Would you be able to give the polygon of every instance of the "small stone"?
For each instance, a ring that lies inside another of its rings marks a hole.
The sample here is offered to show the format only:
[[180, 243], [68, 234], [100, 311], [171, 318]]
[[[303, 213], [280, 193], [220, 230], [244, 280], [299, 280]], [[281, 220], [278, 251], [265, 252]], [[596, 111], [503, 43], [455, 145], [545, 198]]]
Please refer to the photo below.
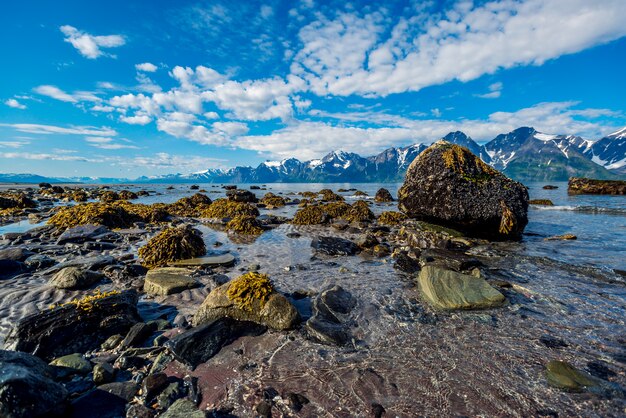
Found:
[[550, 348], [564, 348], [568, 346], [568, 344], [563, 340], [559, 338], [554, 337], [550, 335], [542, 335], [539, 339], [539, 341], [547, 347]]
[[261, 401], [256, 407], [255, 409], [259, 416], [265, 418], [271, 418], [272, 416], [271, 410], [272, 408], [271, 403], [270, 403], [266, 401]]
[[166, 386], [164, 390], [157, 396], [157, 403], [161, 409], [165, 409], [169, 408], [175, 401], [184, 396], [182, 386], [179, 381], [175, 381]]
[[153, 331], [153, 327], [145, 323], [137, 323], [132, 326], [125, 337], [121, 343], [121, 348], [125, 348], [139, 345], [148, 338]]
[[346, 239], [335, 237], [326, 237], [320, 236], [313, 239], [311, 245], [317, 252], [333, 256], [339, 255], [348, 256], [356, 254], [359, 250], [358, 246], [353, 242]]
[[63, 356], [55, 359], [50, 362], [50, 366], [55, 366], [61, 369], [60, 374], [67, 376], [73, 374], [85, 374], [89, 373], [92, 369], [91, 363], [80, 353], [75, 353], [69, 355]]
[[111, 336], [106, 340], [102, 343], [101, 348], [102, 350], [106, 351], [114, 349], [118, 347], [124, 338], [122, 335], [117, 334]]
[[589, 375], [577, 369], [567, 362], [555, 360], [550, 362], [547, 364], [545, 373], [549, 384], [554, 387], [575, 392], [579, 392], [589, 387], [593, 387], [597, 385], [597, 382]]
[[114, 369], [110, 364], [106, 363], [99, 363], [94, 366], [93, 371], [93, 380], [96, 385], [100, 385], [111, 382], [114, 377]]
[[577, 238], [577, 236], [572, 234], [566, 234], [562, 235], [559, 235], [545, 238], [544, 240], [548, 241], [555, 240], [576, 240]]
[[168, 382], [168, 376], [164, 373], [156, 373], [147, 376], [143, 381], [142, 390], [143, 394], [145, 398], [148, 402], [157, 395], [162, 388], [166, 386]]
[[210, 256], [210, 255], [188, 259], [176, 261], [168, 263], [169, 266], [176, 267], [180, 267], [213, 266], [217, 267], [218, 266], [232, 266], [235, 262], [235, 258], [232, 254], [226, 253], [228, 254]]
[[187, 399], [177, 399], [162, 415], [161, 413], [160, 418], [204, 418], [206, 417], [205, 413], [199, 410], [193, 402]]

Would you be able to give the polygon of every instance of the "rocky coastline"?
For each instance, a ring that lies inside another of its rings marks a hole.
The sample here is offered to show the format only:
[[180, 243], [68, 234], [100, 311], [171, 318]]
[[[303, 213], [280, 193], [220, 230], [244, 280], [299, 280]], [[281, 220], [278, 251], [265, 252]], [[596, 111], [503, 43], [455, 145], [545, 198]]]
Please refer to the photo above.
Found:
[[[458, 145], [436, 143], [412, 163], [397, 199], [383, 188], [371, 199], [355, 190], [323, 190], [280, 195], [259, 187], [249, 190], [223, 185], [224, 198], [193, 185], [188, 196], [169, 204], [132, 202], [153, 192], [143, 189], [62, 187], [49, 185], [0, 193], [0, 223], [26, 219], [42, 224], [24, 233], [5, 233], [0, 239], [0, 284], [4, 289], [0, 309], [0, 417], [152, 417], [313, 416], [621, 416], [626, 410], [626, 343], [622, 302], [626, 282], [620, 272], [596, 270], [515, 254], [528, 219], [529, 196], [524, 186], [507, 178]], [[347, 194], [359, 197], [352, 204], [346, 201]], [[584, 316], [590, 309], [598, 313], [592, 318]]]

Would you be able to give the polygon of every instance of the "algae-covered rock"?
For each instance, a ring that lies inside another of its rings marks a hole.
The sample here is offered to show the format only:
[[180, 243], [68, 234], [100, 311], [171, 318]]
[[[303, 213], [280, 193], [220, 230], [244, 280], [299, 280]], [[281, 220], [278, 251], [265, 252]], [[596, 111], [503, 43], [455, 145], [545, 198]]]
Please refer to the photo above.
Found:
[[374, 220], [375, 216], [365, 201], [360, 200], [352, 204], [351, 209], [342, 217], [351, 222], [364, 222]]
[[190, 400], [186, 399], [178, 399], [162, 414], [159, 416], [162, 418], [205, 418], [206, 414], [202, 411], [198, 409], [196, 405]]
[[92, 369], [91, 363], [80, 353], [71, 354], [56, 358], [49, 363], [51, 366], [55, 366], [61, 369], [63, 374], [69, 375], [70, 374], [85, 374], [89, 373]]
[[342, 201], [332, 202], [320, 206], [324, 212], [332, 218], [342, 218], [346, 216], [350, 211], [352, 207], [349, 204]]
[[261, 225], [254, 216], [241, 216], [236, 216], [229, 221], [226, 226], [226, 229], [230, 232], [247, 235], [261, 235], [264, 231]]
[[110, 203], [115, 201], [120, 200], [120, 196], [117, 192], [109, 190], [104, 192], [99, 196], [99, 200], [104, 203]]
[[551, 206], [554, 206], [554, 204], [551, 200], [547, 199], [536, 199], [528, 201], [530, 202], [528, 203], [534, 205]]
[[622, 180], [601, 180], [571, 177], [568, 182], [568, 194], [588, 194], [611, 195], [626, 195], [626, 181]]
[[557, 388], [575, 392], [580, 392], [586, 388], [595, 386], [597, 385], [597, 381], [587, 374], [577, 369], [569, 363], [562, 361], [554, 360], [547, 364], [545, 373], [548, 383], [552, 386]]
[[160, 203], [156, 203], [151, 205], [141, 204], [135, 204], [125, 201], [119, 201], [113, 203], [114, 206], [123, 208], [128, 213], [130, 217], [134, 218], [135, 222], [154, 223], [158, 223], [167, 221], [170, 215], [168, 211], [168, 205]]
[[386, 202], [391, 202], [394, 200], [391, 194], [388, 190], [384, 188], [380, 188], [376, 193], [374, 200], [377, 202], [381, 203]]
[[168, 206], [168, 212], [180, 216], [189, 216], [196, 217], [201, 215], [203, 211], [208, 209], [212, 202], [208, 196], [200, 193], [197, 193], [189, 197], [184, 197], [172, 204]]
[[144, 283], [144, 291], [149, 294], [163, 296], [177, 293], [200, 286], [198, 285], [200, 284], [190, 277], [189, 276], [189, 270], [184, 268], [168, 267], [156, 268], [147, 272]]
[[323, 189], [318, 192], [318, 195], [321, 195], [321, 200], [328, 202], [333, 201], [344, 201], [345, 199], [341, 196], [335, 193], [330, 189]]
[[406, 215], [400, 212], [392, 211], [384, 211], [378, 218], [378, 223], [384, 225], [394, 226], [399, 224], [408, 218]]
[[260, 201], [260, 202], [268, 207], [272, 207], [276, 208], [280, 207], [285, 206], [286, 202], [284, 198], [280, 196], [274, 194], [274, 193], [269, 192], [264, 195], [264, 196]]
[[242, 202], [231, 201], [227, 199], [217, 199], [205, 210], [202, 213], [202, 217], [209, 218], [232, 218], [236, 216], [259, 216], [259, 212], [257, 208], [248, 203]]
[[138, 219], [122, 207], [110, 204], [92, 203], [85, 203], [74, 206], [70, 206], [62, 208], [48, 220], [48, 223], [57, 227], [65, 229], [80, 225], [87, 225], [89, 224], [102, 225], [112, 228], [128, 228]]
[[505, 302], [505, 298], [502, 294], [487, 283], [484, 279], [433, 266], [428, 265], [423, 267], [418, 277], [421, 292], [428, 303], [434, 307], [440, 309], [450, 310], [465, 309], [483, 309], [501, 306]]
[[199, 231], [188, 226], [177, 228], [168, 228], [162, 231], [156, 236], [149, 240], [147, 244], [139, 249], [139, 255], [142, 259], [142, 265], [149, 268], [166, 266], [170, 261], [182, 260], [204, 255], [206, 252], [206, 247]]
[[218, 318], [227, 317], [243, 321], [252, 321], [278, 330], [291, 329], [299, 320], [299, 314], [293, 305], [282, 295], [275, 290], [268, 276], [254, 272], [249, 272], [213, 290], [207, 297], [193, 319], [194, 326], [209, 322]]
[[129, 190], [123, 190], [119, 192], [119, 198], [123, 200], [133, 200], [138, 198], [138, 196], [136, 193]]
[[527, 223], [528, 193], [525, 186], [510, 179], [486, 164], [466, 148], [441, 140], [434, 144], [419, 155], [408, 168], [405, 182], [398, 192], [399, 209], [410, 217], [458, 229], [470, 235], [498, 239], [519, 239]]
[[297, 225], [314, 225], [326, 223], [328, 221], [329, 217], [321, 206], [307, 206], [297, 211], [291, 223]]

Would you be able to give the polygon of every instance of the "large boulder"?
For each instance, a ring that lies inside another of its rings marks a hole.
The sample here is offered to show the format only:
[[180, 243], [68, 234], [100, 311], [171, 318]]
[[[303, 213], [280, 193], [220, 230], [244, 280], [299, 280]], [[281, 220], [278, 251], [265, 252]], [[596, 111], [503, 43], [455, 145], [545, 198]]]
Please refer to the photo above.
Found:
[[429, 304], [437, 309], [450, 310], [462, 310], [494, 308], [502, 305], [506, 299], [501, 293], [491, 286], [482, 278], [464, 274], [434, 266], [428, 265], [421, 270], [418, 279], [421, 293]]
[[398, 192], [399, 209], [410, 217], [439, 224], [463, 231], [468, 234], [493, 239], [518, 239], [527, 225], [528, 193], [525, 186], [508, 178], [482, 161], [466, 148], [440, 140], [420, 154], [409, 167], [404, 183]]
[[40, 359], [29, 354], [19, 352], [0, 350], [0, 416], [6, 418], [49, 417], [62, 416], [65, 410], [68, 393], [64, 386], [53, 381], [54, 374], [53, 369]]
[[33, 314], [23, 318], [12, 328], [7, 337], [4, 344], [5, 349], [27, 352], [49, 361], [55, 358], [74, 353], [83, 353], [98, 348], [109, 337], [116, 334], [125, 334], [132, 325], [140, 321], [140, 317], [137, 311], [138, 295], [133, 291], [121, 292], [99, 293]]
[[626, 195], [626, 181], [622, 180], [600, 180], [584, 178], [576, 178], [574, 177], [569, 179], [568, 184], [568, 194], [588, 194], [611, 195]]
[[251, 321], [275, 329], [284, 330], [293, 328], [300, 320], [299, 314], [295, 307], [281, 294], [274, 289], [267, 275], [249, 272], [211, 291], [193, 318], [193, 325], [196, 326], [222, 318], [228, 317], [242, 321]]

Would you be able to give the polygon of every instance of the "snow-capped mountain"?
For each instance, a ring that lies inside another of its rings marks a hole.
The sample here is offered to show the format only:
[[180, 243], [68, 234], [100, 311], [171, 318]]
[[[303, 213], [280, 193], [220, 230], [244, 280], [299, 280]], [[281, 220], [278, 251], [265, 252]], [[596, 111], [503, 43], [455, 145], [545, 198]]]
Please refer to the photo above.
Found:
[[600, 165], [619, 174], [626, 174], [626, 127], [604, 137], [597, 141], [592, 143], [592, 145], [585, 150], [584, 155], [591, 159], [595, 163]]
[[463, 146], [469, 149], [473, 153], [481, 158], [484, 162], [489, 163], [491, 162], [491, 157], [488, 152], [484, 145], [480, 145], [471, 138], [464, 133], [460, 131], [451, 132], [442, 138], [448, 142]]

